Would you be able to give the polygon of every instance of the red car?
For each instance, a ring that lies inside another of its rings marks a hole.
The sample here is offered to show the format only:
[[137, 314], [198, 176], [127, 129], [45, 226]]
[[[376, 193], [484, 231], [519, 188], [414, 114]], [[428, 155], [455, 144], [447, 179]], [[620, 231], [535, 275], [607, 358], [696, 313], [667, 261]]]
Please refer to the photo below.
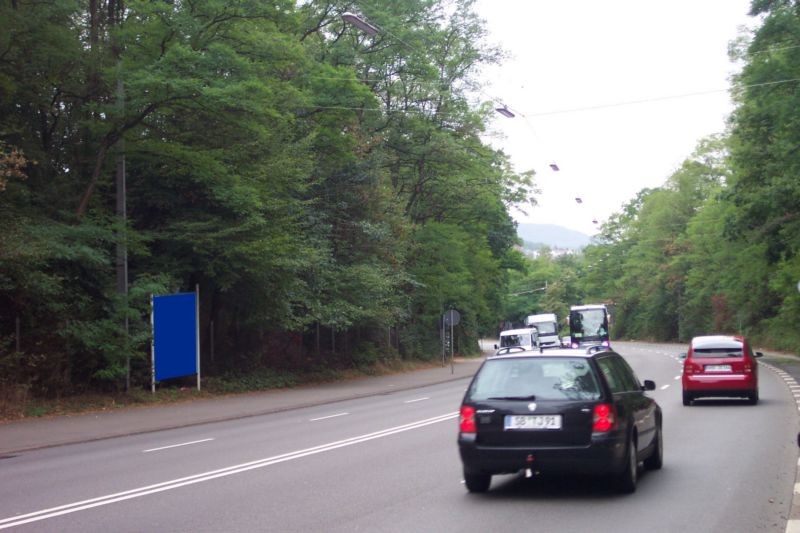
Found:
[[756, 358], [763, 356], [761, 352], [754, 352], [746, 339], [741, 336], [714, 335], [712, 336], [699, 336], [692, 339], [688, 352], [685, 356], [682, 378], [683, 405], [691, 405], [694, 399], [704, 397], [746, 397], [751, 405], [755, 405], [759, 400], [758, 385], [758, 363]]

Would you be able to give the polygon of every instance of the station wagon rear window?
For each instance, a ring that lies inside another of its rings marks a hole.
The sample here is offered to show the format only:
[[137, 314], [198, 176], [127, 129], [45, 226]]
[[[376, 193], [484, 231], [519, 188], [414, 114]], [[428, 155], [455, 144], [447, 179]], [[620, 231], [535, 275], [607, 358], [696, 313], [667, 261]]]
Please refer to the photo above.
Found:
[[595, 400], [600, 398], [600, 389], [590, 363], [584, 358], [550, 358], [539, 356], [535, 357], [499, 359], [487, 360], [471, 386], [469, 398], [474, 401], [494, 399], [518, 399], [557, 400], [571, 399], [578, 400]]

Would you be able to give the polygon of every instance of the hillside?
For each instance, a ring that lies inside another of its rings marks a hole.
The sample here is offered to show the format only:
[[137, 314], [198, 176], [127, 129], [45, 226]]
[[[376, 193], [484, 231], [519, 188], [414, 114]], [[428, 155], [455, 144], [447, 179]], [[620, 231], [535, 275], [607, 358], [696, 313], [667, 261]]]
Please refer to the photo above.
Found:
[[520, 238], [528, 243], [528, 247], [540, 245], [544, 245], [555, 248], [581, 249], [590, 243], [591, 237], [583, 233], [560, 226], [547, 224], [519, 223], [517, 229], [517, 233]]

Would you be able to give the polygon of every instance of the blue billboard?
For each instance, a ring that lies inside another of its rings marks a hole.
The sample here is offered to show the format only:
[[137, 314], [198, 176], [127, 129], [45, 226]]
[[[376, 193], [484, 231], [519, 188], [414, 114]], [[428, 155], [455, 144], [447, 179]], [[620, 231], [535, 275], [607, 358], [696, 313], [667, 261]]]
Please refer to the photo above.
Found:
[[198, 295], [194, 293], [182, 293], [165, 296], [153, 296], [152, 301], [153, 344], [152, 351], [154, 382], [171, 378], [197, 374], [199, 387], [199, 346]]

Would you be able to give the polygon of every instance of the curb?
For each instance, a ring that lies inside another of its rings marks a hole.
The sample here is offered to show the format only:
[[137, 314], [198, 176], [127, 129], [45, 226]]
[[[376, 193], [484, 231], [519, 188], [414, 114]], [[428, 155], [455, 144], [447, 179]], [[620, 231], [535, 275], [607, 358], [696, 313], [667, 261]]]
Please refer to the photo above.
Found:
[[[800, 533], [800, 458], [796, 464], [795, 481], [792, 500], [785, 530], [786, 533]], [[760, 363], [778, 375], [784, 382], [793, 396], [799, 413], [800, 413], [800, 384], [788, 373], [781, 369], [762, 361]], [[798, 433], [798, 446], [800, 446], [800, 433]]]

